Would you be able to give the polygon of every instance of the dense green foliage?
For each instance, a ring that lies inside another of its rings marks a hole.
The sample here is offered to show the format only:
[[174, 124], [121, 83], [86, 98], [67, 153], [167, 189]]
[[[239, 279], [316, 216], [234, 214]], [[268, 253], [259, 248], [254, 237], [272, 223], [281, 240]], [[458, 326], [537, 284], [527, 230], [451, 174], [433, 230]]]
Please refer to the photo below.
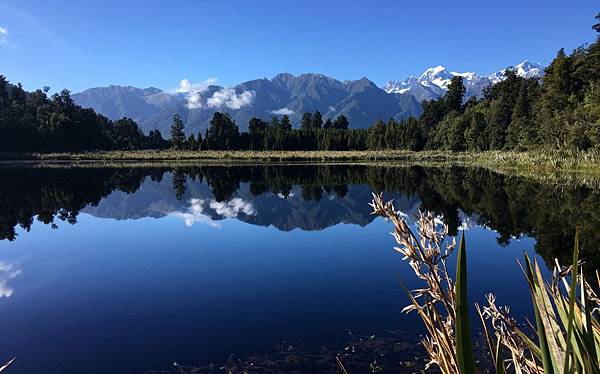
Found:
[[[460, 77], [453, 79], [446, 97], [423, 103], [425, 111], [418, 122], [426, 140], [424, 149], [441, 149], [459, 151], [501, 150], [505, 149], [522, 150], [543, 148], [585, 150], [600, 147], [600, 37], [594, 43], [577, 49], [568, 55], [561, 49], [546, 70], [542, 80], [521, 78], [511, 69], [505, 70], [505, 80], [487, 88], [481, 99], [472, 98], [463, 104], [464, 88]], [[593, 28], [600, 32], [600, 23]], [[600, 13], [596, 18], [600, 21]]]
[[74, 103], [68, 91], [64, 90], [48, 98], [48, 88], [27, 93], [20, 85], [10, 85], [5, 77], [0, 75], [0, 151], [75, 151], [99, 149], [154, 149], [168, 147], [168, 142], [164, 140], [158, 130], [145, 135], [134, 121], [127, 117], [113, 122], [89, 109], [82, 108]]
[[299, 129], [294, 129], [287, 114], [280, 118], [273, 116], [269, 122], [259, 118], [253, 118], [248, 122], [248, 132], [241, 132], [239, 128], [228, 113], [215, 112], [209, 126], [203, 138], [201, 133], [191, 135], [182, 149], [197, 150], [256, 150], [273, 151], [282, 150], [297, 151], [320, 150], [326, 151], [333, 150], [341, 151], [346, 150], [360, 151], [369, 149], [373, 150], [396, 149], [418, 150], [422, 148], [423, 139], [416, 119], [412, 118], [398, 122], [391, 119], [386, 123], [380, 120], [369, 129], [350, 129], [348, 119], [343, 115], [324, 121], [318, 111], [314, 113], [304, 113], [302, 121]]

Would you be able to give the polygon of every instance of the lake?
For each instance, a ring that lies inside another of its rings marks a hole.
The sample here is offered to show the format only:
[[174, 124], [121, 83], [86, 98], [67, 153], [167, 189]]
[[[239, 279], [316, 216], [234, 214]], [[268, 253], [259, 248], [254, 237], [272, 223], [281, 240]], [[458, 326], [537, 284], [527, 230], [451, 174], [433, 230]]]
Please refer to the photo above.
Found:
[[402, 361], [407, 368], [419, 353], [418, 342], [423, 329], [416, 315], [400, 313], [409, 302], [399, 282], [413, 288], [420, 285], [400, 253], [395, 252], [390, 223], [370, 214], [371, 193], [384, 191], [412, 225], [419, 210], [432, 211], [449, 227], [450, 235], [466, 232], [471, 303], [483, 303], [486, 292], [497, 294], [499, 304], [510, 304], [513, 315], [522, 321], [531, 313], [528, 291], [517, 262], [526, 251], [548, 265], [556, 257], [568, 264], [576, 226], [581, 224], [584, 243], [582, 255], [595, 268], [599, 261], [600, 191], [585, 183], [553, 184], [477, 168], [357, 165], [179, 165], [102, 167], [95, 165], [56, 165], [7, 165], [0, 167], [0, 302], [0, 360], [18, 357], [7, 373], [125, 373], [176, 372], [174, 364], [207, 368], [208, 364], [254, 360], [261, 362], [298, 359], [306, 373], [331, 366], [332, 352], [364, 349], [362, 358], [384, 365], [387, 346], [393, 348], [389, 361]]

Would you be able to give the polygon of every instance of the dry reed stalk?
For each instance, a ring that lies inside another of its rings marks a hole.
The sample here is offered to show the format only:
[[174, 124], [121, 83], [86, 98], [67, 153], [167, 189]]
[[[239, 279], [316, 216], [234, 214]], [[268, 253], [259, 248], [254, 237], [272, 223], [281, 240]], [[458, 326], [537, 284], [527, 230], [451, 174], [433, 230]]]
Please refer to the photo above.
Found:
[[[593, 288], [585, 279], [582, 264], [579, 260], [579, 233], [577, 231], [573, 253], [573, 266], [564, 268], [557, 262], [550, 284], [544, 281], [537, 261], [532, 261], [525, 253], [525, 264], [522, 268], [530, 288], [537, 326], [530, 325], [537, 336], [531, 338], [510, 315], [510, 308], [498, 306], [494, 294], [486, 295], [487, 305], [482, 308], [476, 305], [483, 327], [483, 331], [498, 374], [505, 374], [509, 370], [517, 374], [566, 374], [579, 373], [583, 374], [600, 373], [600, 322], [597, 317], [600, 307], [600, 299], [595, 291], [600, 288], [600, 276], [596, 270], [596, 284]], [[418, 278], [425, 282], [424, 288], [410, 290], [403, 284], [411, 302], [402, 312], [417, 311], [429, 333], [422, 341], [430, 360], [425, 369], [435, 364], [445, 374], [468, 374], [477, 372], [472, 357], [472, 348], [463, 344], [470, 338], [458, 335], [468, 331], [468, 312], [459, 307], [466, 302], [466, 297], [456, 299], [458, 294], [466, 295], [466, 278], [460, 279], [466, 274], [466, 262], [461, 263], [460, 258], [465, 251], [463, 240], [459, 249], [459, 262], [464, 268], [457, 267], [456, 283], [448, 272], [446, 263], [456, 246], [455, 239], [444, 245], [448, 230], [447, 225], [437, 224], [433, 214], [419, 212], [416, 236], [396, 209], [392, 201], [384, 202], [382, 194], [373, 194], [372, 213], [390, 219], [394, 228], [392, 234], [398, 246], [394, 248], [403, 255]], [[464, 365], [466, 361], [473, 362], [472, 366]], [[502, 358], [507, 351], [510, 357]], [[466, 322], [466, 327], [459, 327]]]
[[382, 194], [373, 194], [372, 213], [387, 218], [392, 222], [394, 229], [392, 234], [398, 246], [394, 249], [404, 255], [403, 259], [407, 261], [417, 277], [426, 283], [422, 289], [410, 290], [403, 285], [412, 303], [403, 309], [403, 312], [418, 311], [429, 333], [422, 342], [430, 358], [427, 368], [433, 365], [438, 366], [443, 373], [459, 373], [458, 364], [456, 357], [455, 336], [456, 316], [455, 312], [456, 300], [455, 284], [448, 272], [446, 261], [456, 247], [456, 243], [454, 239], [449, 243], [444, 245], [444, 240], [448, 232], [447, 225], [437, 225], [434, 215], [420, 212], [417, 222], [418, 230], [416, 236], [403, 218], [395, 209], [392, 201], [384, 202]]

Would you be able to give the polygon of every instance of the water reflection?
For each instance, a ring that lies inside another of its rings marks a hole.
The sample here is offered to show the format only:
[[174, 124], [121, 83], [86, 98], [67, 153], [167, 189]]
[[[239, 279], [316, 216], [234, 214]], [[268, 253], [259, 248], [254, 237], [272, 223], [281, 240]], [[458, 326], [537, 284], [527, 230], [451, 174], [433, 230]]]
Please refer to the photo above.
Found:
[[[468, 228], [468, 241], [474, 250], [469, 259], [472, 300], [481, 302], [488, 291], [497, 294], [501, 302], [511, 305], [514, 316], [528, 317], [530, 297], [514, 260], [534, 246], [549, 262], [557, 253], [567, 263], [575, 225], [583, 222], [587, 259], [597, 263], [596, 216], [600, 203], [598, 191], [578, 185], [558, 187], [479, 169], [325, 165], [165, 166], [148, 168], [62, 167], [2, 167], [0, 171], [0, 322], [3, 335], [0, 356], [18, 355], [18, 363], [10, 369], [16, 373], [58, 372], [65, 373], [145, 372], [168, 367], [175, 361], [202, 366], [212, 362], [225, 362], [230, 354], [255, 357], [256, 352], [269, 361], [274, 344], [297, 340], [312, 344], [300, 350], [309, 356], [329, 345], [328, 356], [350, 345], [348, 331], [367, 336], [391, 330], [416, 339], [421, 331], [415, 315], [400, 315], [407, 302], [399, 286], [398, 276], [410, 287], [420, 285], [392, 247], [389, 224], [370, 215], [371, 191], [384, 191], [410, 221], [420, 209], [433, 210], [439, 218], [449, 224], [452, 233]], [[402, 355], [410, 354], [419, 347], [416, 341], [402, 340]], [[390, 351], [382, 345], [373, 352]], [[387, 356], [391, 365], [398, 357]], [[398, 336], [389, 337], [395, 346]]]
[[430, 210], [441, 216], [450, 227], [450, 233], [455, 234], [458, 228], [475, 224], [491, 228], [498, 233], [498, 243], [505, 245], [512, 239], [528, 234], [537, 240], [536, 248], [548, 261], [557, 256], [568, 263], [569, 251], [576, 225], [582, 225], [583, 237], [586, 242], [584, 255], [591, 261], [597, 261], [600, 191], [584, 186], [555, 186], [517, 177], [501, 175], [487, 170], [468, 168], [441, 168], [328, 165], [282, 165], [254, 166], [194, 166], [135, 168], [59, 168], [3, 167], [0, 171], [3, 182], [0, 188], [0, 239], [15, 241], [17, 237], [15, 228], [19, 226], [28, 231], [35, 219], [54, 227], [58, 219], [75, 225], [79, 212], [84, 211], [98, 217], [121, 219], [149, 217], [178, 216], [188, 226], [200, 222], [217, 228], [221, 219], [233, 218], [256, 225], [272, 226], [285, 231], [296, 229], [319, 230], [341, 223], [366, 225], [372, 221], [367, 204], [372, 191], [385, 191], [396, 198], [396, 204], [410, 219], [418, 208]]
[[252, 215], [256, 215], [256, 211], [252, 203], [243, 200], [239, 198], [233, 198], [228, 201], [217, 201], [213, 199], [209, 201], [192, 197], [189, 201], [189, 206], [185, 212], [175, 211], [169, 214], [180, 218], [184, 221], [186, 226], [191, 226], [196, 223], [204, 223], [214, 227], [220, 227], [220, 224], [214, 220], [211, 216], [205, 213], [209, 209], [213, 210], [215, 214], [222, 218], [238, 218], [242, 214], [247, 216]]
[[9, 283], [21, 274], [21, 268], [17, 263], [13, 263], [4, 261], [0, 261], [0, 298], [6, 297], [7, 298], [12, 296], [13, 292], [13, 287]]

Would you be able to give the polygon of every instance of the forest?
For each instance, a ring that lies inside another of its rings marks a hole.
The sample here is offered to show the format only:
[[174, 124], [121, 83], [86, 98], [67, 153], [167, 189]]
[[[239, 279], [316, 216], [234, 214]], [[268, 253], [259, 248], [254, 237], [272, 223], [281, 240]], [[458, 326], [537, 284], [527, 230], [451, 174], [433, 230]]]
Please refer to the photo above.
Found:
[[387, 149], [464, 151], [568, 149], [582, 151], [600, 148], [600, 13], [593, 28], [598, 33], [594, 42], [580, 47], [568, 54], [562, 48], [545, 70], [543, 78], [526, 79], [518, 76], [512, 68], [505, 69], [505, 80], [486, 88], [481, 98], [472, 97], [465, 101], [465, 88], [461, 77], [454, 77], [446, 94], [438, 99], [422, 102], [423, 114], [418, 118], [379, 120], [367, 129], [353, 129], [345, 116], [324, 119], [320, 112], [304, 113], [299, 129], [293, 128], [288, 116], [274, 117], [267, 121], [253, 117], [248, 124], [248, 131], [241, 131], [228, 113], [215, 112], [205, 133], [185, 135], [185, 125], [178, 115], [174, 115], [168, 140], [156, 129], [145, 135], [136, 122], [129, 118], [112, 121], [91, 109], [82, 108], [74, 103], [67, 89], [48, 97], [49, 87], [30, 92], [25, 91], [20, 84], [12, 85], [0, 74], [0, 152], [71, 152], [93, 150], [185, 149], [192, 150], [377, 150]]

